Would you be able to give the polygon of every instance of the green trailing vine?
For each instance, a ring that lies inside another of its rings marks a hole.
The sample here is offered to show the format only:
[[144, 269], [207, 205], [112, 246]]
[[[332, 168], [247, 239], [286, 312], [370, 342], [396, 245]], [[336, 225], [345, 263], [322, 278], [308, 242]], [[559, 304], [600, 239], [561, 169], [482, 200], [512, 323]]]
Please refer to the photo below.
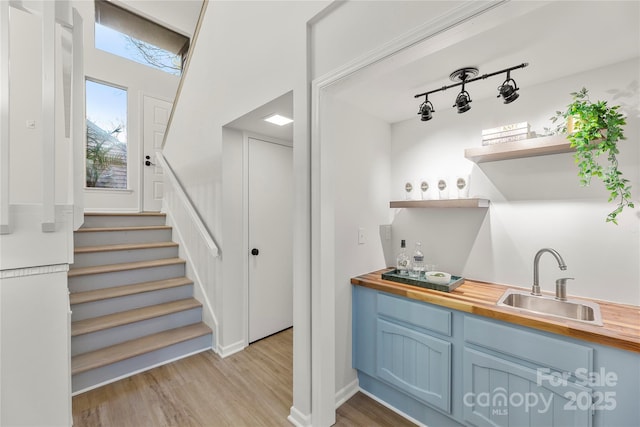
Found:
[[[626, 139], [623, 132], [623, 127], [626, 123], [625, 118], [619, 111], [620, 106], [608, 106], [606, 101], [593, 102], [589, 100], [587, 88], [583, 88], [579, 91], [571, 93], [573, 102], [567, 106], [566, 111], [558, 111], [551, 119], [552, 123], [557, 123], [554, 133], [567, 133], [567, 138], [576, 151], [574, 156], [578, 169], [578, 176], [582, 186], [590, 185], [592, 177], [600, 178], [609, 192], [609, 202], [617, 201], [617, 208], [607, 215], [606, 221], [617, 224], [617, 217], [625, 207], [634, 208], [628, 179], [625, 179], [619, 169], [617, 156], [619, 152], [617, 142]], [[607, 162], [602, 161], [605, 154]], [[573, 129], [570, 128], [573, 120]]]

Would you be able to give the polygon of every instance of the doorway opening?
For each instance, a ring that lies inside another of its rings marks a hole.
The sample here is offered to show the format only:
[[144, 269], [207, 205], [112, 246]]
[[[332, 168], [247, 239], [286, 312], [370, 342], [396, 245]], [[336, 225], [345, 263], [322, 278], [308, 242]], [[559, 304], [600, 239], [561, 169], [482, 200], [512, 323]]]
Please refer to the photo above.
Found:
[[294, 192], [293, 171], [293, 124], [275, 125], [264, 120], [276, 114], [293, 119], [293, 92], [289, 92], [228, 123], [223, 130], [223, 205], [226, 211], [224, 233], [228, 233], [225, 239], [227, 244], [225, 269], [237, 269], [241, 272], [243, 293], [243, 333], [245, 345], [293, 326], [293, 196]]

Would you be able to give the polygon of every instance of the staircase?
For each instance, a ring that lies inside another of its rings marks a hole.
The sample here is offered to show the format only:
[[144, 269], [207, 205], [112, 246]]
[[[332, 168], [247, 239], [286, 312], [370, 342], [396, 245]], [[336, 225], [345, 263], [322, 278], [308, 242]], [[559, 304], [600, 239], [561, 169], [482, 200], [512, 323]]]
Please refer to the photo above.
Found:
[[92, 214], [86, 213], [84, 225], [74, 234], [75, 260], [68, 273], [72, 317], [71, 338], [72, 392], [78, 393], [138, 372], [211, 348], [212, 344], [212, 330], [202, 322], [202, 304], [193, 298], [193, 282], [185, 277], [185, 261], [178, 257], [178, 245], [171, 241], [171, 228], [165, 225], [165, 215], [156, 213], [130, 214]]

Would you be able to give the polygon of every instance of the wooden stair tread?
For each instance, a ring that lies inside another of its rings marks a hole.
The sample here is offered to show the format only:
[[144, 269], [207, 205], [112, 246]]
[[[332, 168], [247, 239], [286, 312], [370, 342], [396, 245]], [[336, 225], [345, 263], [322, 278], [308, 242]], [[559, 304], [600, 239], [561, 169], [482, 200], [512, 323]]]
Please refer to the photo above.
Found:
[[170, 241], [164, 242], [136, 243], [90, 246], [77, 247], [73, 250], [75, 254], [93, 253], [97, 252], [118, 251], [159, 248], [172, 247], [178, 247], [177, 243]]
[[91, 302], [148, 292], [193, 284], [193, 281], [185, 277], [138, 283], [130, 285], [126, 285], [81, 292], [70, 293], [70, 303], [71, 305]]
[[72, 376], [89, 370], [94, 369], [157, 350], [175, 344], [212, 333], [210, 328], [203, 323], [199, 323], [165, 331], [90, 352], [77, 355], [72, 358]]
[[180, 264], [185, 264], [185, 260], [178, 258], [168, 258], [163, 259], [125, 263], [111, 264], [85, 267], [73, 268], [68, 271], [68, 277], [115, 272], [137, 269], [149, 268]]
[[72, 322], [71, 327], [71, 337], [76, 336], [124, 325], [165, 315], [200, 307], [203, 305], [194, 298], [188, 298], [180, 300], [150, 306], [92, 318]]
[[74, 232], [76, 233], [99, 232], [108, 232], [127, 231], [150, 230], [166, 230], [171, 229], [171, 226], [163, 225], [152, 225], [150, 226], [128, 226], [106, 227], [96, 227], [80, 228]]

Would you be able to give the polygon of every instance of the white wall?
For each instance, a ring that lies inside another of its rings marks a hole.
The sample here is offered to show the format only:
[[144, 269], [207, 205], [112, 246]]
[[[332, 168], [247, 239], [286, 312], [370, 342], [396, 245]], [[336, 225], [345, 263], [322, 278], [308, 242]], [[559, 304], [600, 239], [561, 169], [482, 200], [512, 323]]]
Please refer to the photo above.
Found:
[[82, 17], [84, 25], [84, 64], [86, 78], [102, 83], [110, 84], [127, 90], [127, 105], [128, 115], [127, 120], [128, 166], [128, 190], [92, 189], [85, 189], [85, 210], [90, 211], [127, 211], [138, 212], [143, 209], [142, 200], [143, 122], [143, 96], [147, 95], [173, 103], [179, 81], [179, 77], [167, 73], [95, 48], [94, 25], [94, 3], [87, 1], [74, 1], [73, 6], [77, 8]]
[[241, 316], [237, 308], [244, 307], [246, 292], [241, 288], [246, 281], [247, 275], [245, 260], [247, 255], [244, 251], [246, 238], [244, 231], [244, 196], [243, 135], [241, 131], [224, 127], [223, 132], [222, 165], [222, 180], [223, 184], [222, 193], [222, 221], [224, 225], [221, 238], [224, 243], [223, 263], [224, 267], [223, 278], [224, 283], [236, 283], [233, 292], [225, 291], [215, 307], [224, 326], [224, 337], [232, 337], [233, 341], [226, 340], [223, 350], [244, 348], [244, 339], [248, 327], [247, 318]]
[[70, 337], [69, 324], [69, 310], [66, 267], [61, 270], [51, 266], [22, 272], [16, 277], [10, 277], [10, 272], [0, 271], [0, 295], [2, 319], [0, 333], [2, 337], [0, 374], [2, 390], [0, 404], [0, 426], [71, 426], [70, 354], [69, 343], [64, 337]]
[[[389, 195], [388, 186], [391, 171], [390, 156], [391, 125], [364, 113], [350, 105], [328, 95], [322, 117], [322, 127], [323, 139], [332, 141], [334, 160], [332, 164], [336, 179], [333, 190], [335, 225], [335, 353], [336, 362], [335, 387], [337, 393], [349, 386], [357, 377], [351, 366], [352, 342], [351, 307], [351, 278], [380, 268], [385, 265], [384, 252], [385, 238], [380, 236], [379, 226], [390, 223]], [[364, 244], [359, 243], [359, 228], [364, 231]]]
[[[41, 46], [42, 32], [42, 21], [41, 17], [10, 7], [10, 154], [11, 158], [10, 177], [10, 204], [42, 203], [42, 174], [43, 165], [42, 152], [42, 76], [42, 50]], [[27, 128], [27, 120], [35, 121], [35, 128]]]
[[[640, 130], [637, 90], [629, 93], [629, 88], [638, 88], [639, 63], [637, 59], [531, 87], [522, 87], [517, 101], [507, 106], [497, 99], [473, 99], [471, 111], [458, 115], [453, 108], [439, 107], [430, 122], [420, 122], [418, 117], [392, 125], [392, 163], [391, 194], [393, 199], [402, 200], [405, 180], [451, 176], [460, 173], [471, 173], [470, 194], [490, 198], [490, 210], [396, 209], [393, 224], [393, 247], [398, 247], [400, 239], [406, 239], [410, 250], [416, 240], [422, 241], [427, 261], [437, 264], [439, 269], [469, 278], [530, 288], [532, 281], [533, 257], [539, 248], [552, 247], [559, 251], [568, 265], [567, 271], [560, 271], [552, 257], [544, 255], [539, 266], [542, 290], [553, 291], [555, 278], [576, 277], [568, 285], [568, 294], [629, 304], [640, 305], [640, 278], [638, 263], [640, 256], [638, 206], [640, 190]], [[526, 121], [539, 133], [551, 125], [549, 118], [572, 100], [568, 94], [584, 86], [589, 88], [591, 100], [603, 99], [612, 104], [622, 104], [628, 117], [625, 132], [628, 139], [620, 143], [620, 169], [631, 182], [636, 208], [625, 210], [619, 217], [619, 226], [605, 222], [606, 215], [616, 207], [607, 201], [608, 193], [601, 182], [594, 179], [590, 188], [580, 188], [572, 153], [487, 163], [476, 165], [464, 158], [464, 149], [481, 145], [481, 130], [504, 124]]]

